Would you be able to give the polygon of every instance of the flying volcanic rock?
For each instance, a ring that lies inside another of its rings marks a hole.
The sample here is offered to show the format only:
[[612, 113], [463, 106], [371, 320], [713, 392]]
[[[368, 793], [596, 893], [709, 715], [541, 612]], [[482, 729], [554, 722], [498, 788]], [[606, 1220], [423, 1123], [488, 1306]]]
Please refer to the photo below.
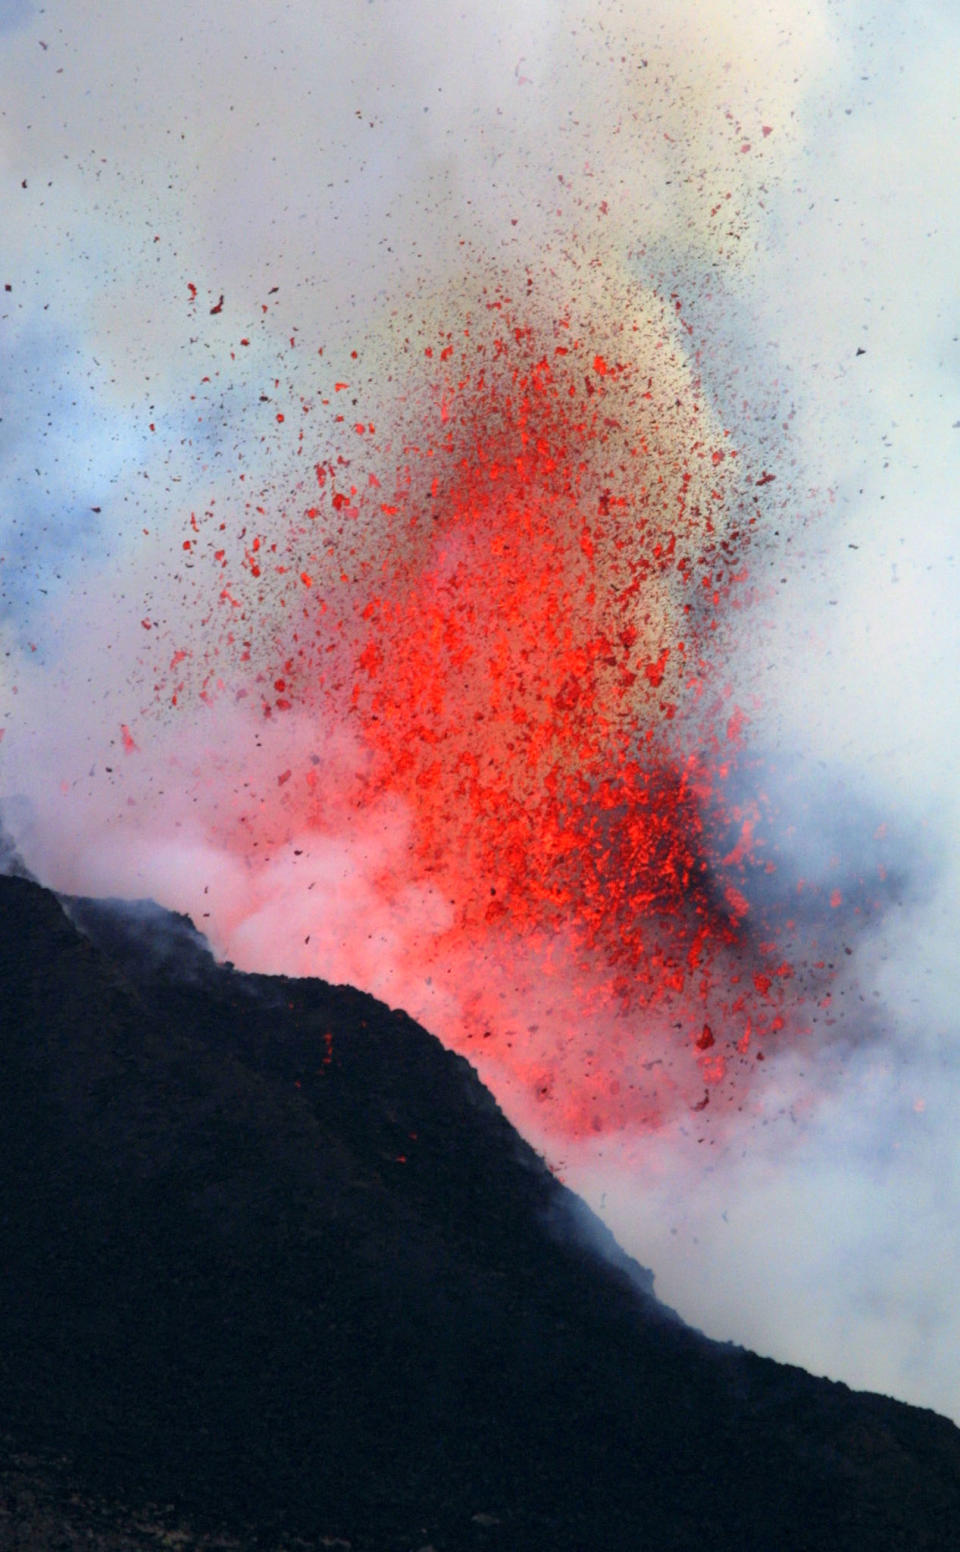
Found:
[[[655, 1301], [651, 1283], [512, 1129], [467, 1064], [406, 1017], [347, 987], [246, 975], [216, 964], [190, 923], [150, 905], [62, 902], [25, 877], [0, 877], [0, 1029], [3, 1075], [0, 1175], [4, 1271], [0, 1286], [0, 1429], [6, 1437], [0, 1541], [66, 1545], [159, 1545], [163, 1514], [177, 1514], [203, 1546], [219, 1525], [219, 1546], [350, 1546], [357, 1552], [482, 1548], [535, 1552], [608, 1548], [777, 1552], [920, 1552], [960, 1545], [960, 1432], [937, 1415], [843, 1387], [702, 1338]], [[150, 1502], [170, 1505], [111, 1542], [110, 1525]], [[58, 1470], [81, 1487], [60, 1491]]]

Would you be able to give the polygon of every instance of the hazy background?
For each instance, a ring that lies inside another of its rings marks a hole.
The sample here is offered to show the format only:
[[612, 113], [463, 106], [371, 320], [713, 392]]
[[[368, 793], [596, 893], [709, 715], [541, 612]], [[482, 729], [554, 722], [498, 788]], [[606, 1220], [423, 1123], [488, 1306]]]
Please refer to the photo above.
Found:
[[[711, 1334], [960, 1416], [960, 1170], [955, 1139], [960, 1089], [954, 960], [960, 905], [957, 859], [960, 639], [956, 561], [960, 413], [956, 263], [960, 234], [956, 82], [960, 21], [944, 6], [533, 3], [441, 5], [418, 0], [263, 4], [247, 15], [221, 0], [132, 12], [123, 5], [0, 3], [0, 729], [0, 793], [24, 798], [14, 810], [28, 862], [58, 887], [155, 896], [214, 930], [242, 875], [207, 839], [177, 759], [257, 762], [241, 723], [150, 722], [158, 637], [171, 652], [194, 626], [200, 592], [177, 551], [190, 507], [229, 497], [242, 470], [262, 492], [291, 488], [290, 445], [265, 423], [258, 396], [279, 370], [292, 395], [316, 386], [293, 330], [342, 363], [360, 332], [380, 373], [389, 373], [398, 312], [442, 315], [468, 283], [537, 266], [603, 321], [628, 295], [679, 292], [715, 413], [778, 471], [770, 496], [769, 600], [735, 657], [739, 685], [754, 707], [753, 738], [773, 762], [797, 871], [816, 880], [861, 867], [882, 824], [898, 879], [883, 921], [857, 933], [836, 991], [836, 1025], [812, 1063], [788, 1054], [769, 1064], [762, 1110], [729, 1131], [677, 1125], [656, 1137], [616, 1137], [553, 1160], [656, 1276], [659, 1294]], [[364, 856], [403, 843], [403, 816], [382, 815], [379, 832], [351, 838], [325, 865], [352, 886], [342, 898], [343, 934], [371, 908]], [[251, 915], [253, 938], [290, 897], [280, 876]], [[132, 838], [116, 821], [131, 796], [147, 818]], [[124, 723], [143, 757], [124, 764]], [[420, 899], [408, 906], [421, 928], [433, 907]]]

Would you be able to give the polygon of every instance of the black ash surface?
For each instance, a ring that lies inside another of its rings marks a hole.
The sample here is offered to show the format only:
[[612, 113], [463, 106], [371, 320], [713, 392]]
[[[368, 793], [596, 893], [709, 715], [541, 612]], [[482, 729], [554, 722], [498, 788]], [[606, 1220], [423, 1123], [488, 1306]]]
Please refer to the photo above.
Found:
[[0, 1545], [139, 1544], [132, 1504], [165, 1504], [181, 1530], [154, 1528], [160, 1540], [221, 1536], [224, 1545], [349, 1544], [358, 1552], [625, 1548], [725, 1552], [921, 1552], [960, 1546], [960, 1431], [934, 1414], [825, 1381], [701, 1337], [654, 1300], [651, 1278], [607, 1241], [609, 1260], [590, 1247], [604, 1232], [513, 1130], [468, 1065], [406, 1017], [349, 988], [244, 974], [216, 965], [190, 922], [150, 906], [58, 900], [26, 877], [0, 877], [0, 1043], [2, 1047], [0, 1361], [3, 1481], [14, 1503], [24, 1480], [56, 1530], [12, 1532], [16, 1511], [0, 1509]]

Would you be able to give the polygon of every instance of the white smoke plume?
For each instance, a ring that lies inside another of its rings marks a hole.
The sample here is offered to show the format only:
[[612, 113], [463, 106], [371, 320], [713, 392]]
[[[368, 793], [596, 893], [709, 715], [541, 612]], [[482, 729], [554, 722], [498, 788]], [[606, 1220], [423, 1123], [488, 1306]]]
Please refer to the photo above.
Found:
[[[0, 0], [0, 266], [0, 796], [26, 798], [13, 809], [26, 862], [54, 888], [155, 899], [185, 912], [240, 966], [355, 981], [442, 1029], [466, 967], [430, 958], [449, 923], [449, 901], [419, 884], [382, 889], [406, 848], [410, 817], [398, 799], [368, 806], [362, 822], [277, 833], [265, 863], [223, 844], [223, 816], [260, 803], [290, 768], [362, 773], [363, 755], [347, 723], [318, 726], [299, 714], [267, 725], [237, 699], [169, 706], [181, 676], [195, 693], [214, 669], [199, 660], [205, 579], [190, 549], [189, 514], [293, 500], [305, 477], [278, 415], [358, 372], [349, 352], [363, 342], [364, 412], [386, 424], [404, 398], [404, 331], [446, 320], [460, 297], [536, 274], [539, 294], [611, 331], [627, 297], [651, 332], [676, 293], [690, 334], [671, 323], [679, 395], [698, 373], [717, 421], [777, 473], [766, 491], [763, 598], [728, 658], [779, 820], [784, 879], [824, 891], [886, 867], [885, 911], [870, 923], [852, 917], [814, 1047], [769, 1053], [760, 1099], [721, 1126], [685, 1107], [657, 1132], [616, 1132], [563, 1148], [500, 1071], [481, 1066], [505, 1105], [657, 1279], [659, 1295], [705, 1331], [960, 1418], [960, 1180], [954, 1143], [960, 1084], [954, 943], [960, 926], [958, 468], [956, 21], [945, 8], [728, 3], [468, 2], [455, 14], [426, 0], [296, 0], [244, 10], [213, 0], [143, 10], [71, 0], [50, 13], [26, 0]], [[516, 996], [527, 1024], [559, 1019], [533, 960]], [[358, 540], [374, 556], [383, 536], [374, 526]], [[330, 425], [317, 401], [313, 446]]]

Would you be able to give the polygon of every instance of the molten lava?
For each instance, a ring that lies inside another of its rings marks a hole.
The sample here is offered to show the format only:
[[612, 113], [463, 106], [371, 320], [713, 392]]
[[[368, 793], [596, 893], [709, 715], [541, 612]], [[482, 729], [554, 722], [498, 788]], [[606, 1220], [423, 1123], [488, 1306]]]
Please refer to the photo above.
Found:
[[[201, 693], [258, 700], [265, 731], [292, 716], [315, 724], [324, 754], [283, 763], [272, 784], [224, 821], [220, 838], [249, 859], [345, 833], [384, 812], [402, 815], [404, 844], [366, 862], [379, 902], [399, 912], [412, 891], [432, 905], [428, 920], [394, 934], [389, 947], [407, 1007], [508, 1086], [550, 1103], [548, 1125], [571, 1132], [656, 1123], [679, 1102], [700, 1113], [712, 1097], [731, 1099], [765, 1038], [785, 1030], [790, 963], [750, 900], [744, 870], [764, 864], [752, 815], [734, 808], [725, 795], [747, 720], [723, 679], [724, 631], [749, 603], [746, 556], [757, 519], [756, 481], [747, 482], [728, 436], [713, 424], [692, 376], [679, 373], [667, 334], [652, 364], [624, 326], [600, 348], [563, 319], [547, 326], [524, 323], [501, 297], [485, 303], [465, 328], [428, 343], [398, 418], [402, 436], [378, 441], [373, 422], [338, 412], [350, 385], [332, 382], [335, 443], [318, 449], [310, 483], [277, 540], [268, 536], [266, 509], [248, 507], [242, 532], [193, 517], [190, 545], [214, 562], [222, 632]], [[325, 974], [325, 908], [316, 897], [305, 969]], [[350, 758], [339, 757], [331, 728], [350, 736]], [[183, 679], [164, 688], [181, 699]]]

